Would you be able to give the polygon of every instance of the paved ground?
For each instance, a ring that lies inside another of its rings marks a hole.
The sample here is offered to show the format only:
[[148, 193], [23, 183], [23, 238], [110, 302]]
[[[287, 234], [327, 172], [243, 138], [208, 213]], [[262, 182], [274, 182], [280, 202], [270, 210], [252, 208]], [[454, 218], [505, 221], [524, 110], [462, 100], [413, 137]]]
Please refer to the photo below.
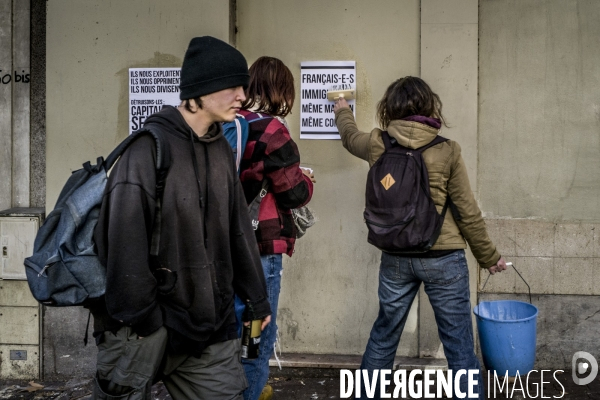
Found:
[[[284, 368], [282, 372], [272, 367], [270, 382], [274, 390], [273, 400], [313, 400], [340, 399], [340, 388], [339, 369]], [[0, 399], [45, 400], [89, 400], [91, 392], [91, 380], [74, 379], [66, 382], [40, 382], [32, 384], [23, 381], [5, 382], [0, 382]], [[557, 375], [559, 383], [555, 381], [551, 374], [544, 375], [544, 398], [560, 398], [570, 400], [581, 400], [600, 399], [600, 377], [587, 386], [578, 386], [573, 383], [570, 371]], [[543, 394], [539, 392], [540, 382], [540, 376], [532, 376], [528, 384], [530, 397], [519, 390], [520, 385], [511, 383], [509, 387], [509, 397], [497, 393], [489, 398], [506, 399], [541, 399]], [[153, 399], [162, 400], [171, 399], [162, 384], [156, 384], [153, 391]], [[511, 395], [513, 385], [516, 389]], [[522, 383], [527, 386], [524, 378]]]

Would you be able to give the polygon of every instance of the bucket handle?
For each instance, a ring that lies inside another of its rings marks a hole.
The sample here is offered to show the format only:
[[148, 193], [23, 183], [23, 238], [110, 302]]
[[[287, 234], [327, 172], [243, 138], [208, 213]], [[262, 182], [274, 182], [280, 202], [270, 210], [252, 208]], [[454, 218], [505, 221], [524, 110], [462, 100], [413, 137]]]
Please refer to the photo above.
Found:
[[[506, 262], [507, 267], [508, 266], [512, 266], [513, 268], [526, 285], [528, 287], [529, 297], [530, 304], [532, 304], [531, 290], [529, 285], [520, 273], [516, 268], [512, 262]], [[492, 274], [489, 274], [481, 290], [482, 291], [484, 290], [487, 283], [491, 275]]]

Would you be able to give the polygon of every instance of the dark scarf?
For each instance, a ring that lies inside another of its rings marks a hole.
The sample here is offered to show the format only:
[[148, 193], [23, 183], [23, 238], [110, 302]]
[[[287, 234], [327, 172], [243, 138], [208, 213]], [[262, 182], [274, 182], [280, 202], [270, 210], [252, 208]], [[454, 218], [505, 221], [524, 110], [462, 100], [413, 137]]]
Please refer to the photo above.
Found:
[[440, 119], [437, 118], [427, 117], [419, 115], [413, 115], [403, 118], [402, 119], [402, 120], [421, 123], [427, 125], [436, 129], [440, 129], [441, 127], [441, 123]]

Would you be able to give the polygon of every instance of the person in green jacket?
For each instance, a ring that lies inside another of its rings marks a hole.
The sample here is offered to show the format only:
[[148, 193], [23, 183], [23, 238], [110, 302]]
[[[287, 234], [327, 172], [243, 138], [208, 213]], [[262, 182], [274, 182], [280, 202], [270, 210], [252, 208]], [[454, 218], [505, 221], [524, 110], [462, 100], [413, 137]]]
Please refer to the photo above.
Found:
[[[506, 264], [488, 236], [482, 215], [470, 187], [465, 163], [461, 156], [461, 149], [458, 143], [448, 139], [423, 151], [422, 156], [428, 170], [431, 196], [439, 213], [449, 195], [461, 216], [460, 220], [455, 220], [451, 213], [447, 213], [439, 236], [431, 249], [425, 253], [401, 255], [382, 252], [379, 279], [380, 310], [372, 329], [360, 368], [372, 374], [374, 370], [391, 369], [402, 332], [412, 303], [422, 282], [433, 307], [440, 337], [450, 370], [480, 370], [480, 364], [474, 352], [469, 291], [469, 276], [464, 249], [469, 245], [480, 266], [493, 274], [506, 269]], [[425, 146], [437, 136], [445, 122], [439, 97], [421, 78], [408, 76], [391, 83], [378, 105], [377, 116], [382, 129], [375, 128], [370, 132], [363, 132], [358, 129], [352, 112], [344, 98], [337, 99], [334, 107], [335, 119], [344, 146], [351, 154], [367, 161], [371, 167], [385, 151], [382, 134], [384, 130], [402, 146], [413, 149]], [[467, 394], [467, 374], [460, 379], [460, 391]], [[475, 398], [485, 398], [480, 373], [477, 394]], [[378, 399], [380, 391], [378, 387], [375, 392]], [[364, 385], [361, 394], [365, 396]]]

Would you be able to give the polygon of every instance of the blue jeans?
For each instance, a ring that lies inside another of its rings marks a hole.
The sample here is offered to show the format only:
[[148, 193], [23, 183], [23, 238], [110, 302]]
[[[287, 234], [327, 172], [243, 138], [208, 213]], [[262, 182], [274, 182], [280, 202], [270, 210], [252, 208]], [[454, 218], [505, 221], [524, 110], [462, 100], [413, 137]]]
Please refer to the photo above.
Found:
[[[269, 360], [274, 348], [276, 339], [277, 329], [276, 321], [279, 295], [281, 286], [282, 264], [282, 254], [273, 254], [271, 255], [262, 255], [261, 260], [266, 282], [268, 299], [272, 312], [271, 317], [271, 321], [261, 334], [261, 338], [259, 350], [259, 357], [255, 359], [242, 359], [242, 362], [248, 383], [248, 388], [243, 392], [244, 400], [258, 400], [263, 388], [267, 382], [269, 374]], [[241, 317], [245, 307], [242, 301], [237, 296], [235, 306], [237, 319], [241, 322]]]
[[[380, 303], [379, 313], [370, 333], [370, 337], [364, 354], [360, 368], [368, 370], [371, 377], [374, 369], [392, 369], [400, 338], [405, 325], [410, 308], [422, 282], [434, 311], [440, 337], [448, 363], [448, 368], [454, 372], [460, 369], [471, 369], [480, 371], [480, 364], [474, 352], [474, 344], [472, 326], [469, 287], [469, 275], [464, 250], [458, 250], [448, 255], [437, 258], [420, 258], [404, 257], [382, 253], [380, 269], [378, 294]], [[484, 399], [483, 379], [479, 372], [479, 384], [475, 386], [474, 392], [479, 394], [477, 398]], [[463, 393], [467, 393], [467, 375], [462, 375], [460, 382], [460, 388]], [[361, 389], [361, 395], [366, 399], [364, 382]], [[376, 388], [375, 398], [380, 399], [379, 387]]]

